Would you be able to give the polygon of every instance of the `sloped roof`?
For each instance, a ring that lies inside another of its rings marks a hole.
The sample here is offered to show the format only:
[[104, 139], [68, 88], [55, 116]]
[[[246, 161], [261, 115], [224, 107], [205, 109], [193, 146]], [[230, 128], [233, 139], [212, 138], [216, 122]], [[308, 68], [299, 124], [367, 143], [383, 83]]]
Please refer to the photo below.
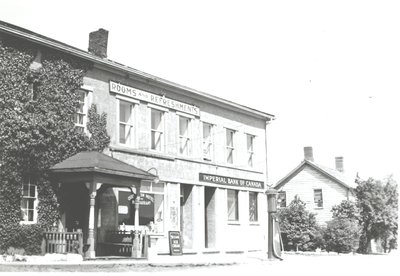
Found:
[[278, 181], [274, 187], [275, 189], [279, 189], [280, 188], [284, 185], [297, 174], [307, 166], [309, 166], [315, 170], [319, 172], [331, 180], [348, 189], [354, 189], [355, 187], [355, 183], [348, 178], [345, 174], [338, 171], [337, 170], [326, 167], [308, 160], [304, 160], [293, 170], [287, 175], [279, 181]]
[[50, 168], [50, 171], [54, 173], [61, 172], [59, 173], [72, 172], [93, 172], [104, 173], [112, 175], [116, 175], [135, 178], [145, 179], [149, 180], [153, 180], [158, 177], [136, 167], [104, 154], [99, 152], [93, 151], [88, 151], [86, 152], [81, 152], [72, 156]]
[[8, 34], [17, 37], [64, 52], [83, 59], [88, 60], [94, 63], [114, 70], [118, 70], [131, 75], [139, 76], [153, 82], [177, 89], [177, 91], [183, 91], [185, 94], [189, 92], [194, 96], [196, 96], [218, 105], [231, 108], [255, 116], [260, 117], [268, 121], [276, 119], [274, 115], [252, 108], [200, 91], [176, 83], [141, 71], [106, 58], [99, 57], [91, 53], [77, 48], [34, 32], [9, 23], [0, 20], [0, 31]]

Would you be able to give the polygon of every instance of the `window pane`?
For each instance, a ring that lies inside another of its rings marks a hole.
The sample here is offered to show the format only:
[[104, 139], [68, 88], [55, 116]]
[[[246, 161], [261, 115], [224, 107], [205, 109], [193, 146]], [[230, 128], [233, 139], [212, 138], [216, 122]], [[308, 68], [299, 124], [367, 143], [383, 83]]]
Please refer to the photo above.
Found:
[[253, 192], [249, 192], [249, 220], [252, 221], [258, 221], [258, 208], [257, 197], [257, 193]]
[[161, 111], [155, 110], [156, 109], [151, 109], [151, 128], [154, 130], [161, 130], [161, 123], [162, 115]]
[[211, 125], [206, 123], [203, 123], [203, 138], [206, 140], [210, 138], [211, 132]]
[[189, 139], [182, 137], [180, 139], [180, 154], [184, 154], [188, 155], [188, 147], [189, 149], [188, 145]]
[[126, 143], [125, 132], [125, 125], [121, 124], [120, 123], [119, 134], [119, 141], [121, 144], [125, 144]]
[[150, 192], [151, 190], [151, 182], [145, 181], [143, 181], [141, 185], [140, 191], [143, 192]]
[[24, 198], [22, 198], [21, 203], [21, 208], [23, 209], [27, 209], [28, 207], [28, 199]]
[[278, 195], [278, 206], [281, 207], [286, 207], [286, 192], [279, 192]]
[[323, 207], [323, 202], [322, 191], [321, 189], [317, 189], [315, 190], [314, 191], [314, 201], [316, 206], [319, 207]]
[[34, 211], [32, 210], [28, 210], [28, 221], [33, 221], [34, 219]]
[[34, 209], [34, 199], [28, 199], [28, 209]]
[[228, 153], [227, 160], [228, 163], [232, 164], [233, 162], [233, 149], [227, 149]]
[[132, 106], [131, 104], [126, 102], [120, 101], [120, 121], [126, 123], [131, 123], [132, 110]]
[[29, 196], [28, 192], [29, 188], [29, 185], [23, 185], [23, 196]]
[[24, 221], [28, 221], [28, 210], [24, 209], [22, 211], [22, 220]]
[[161, 151], [161, 138], [162, 134], [158, 132], [152, 131], [151, 136], [151, 148], [156, 150]]
[[227, 146], [232, 147], [233, 147], [233, 131], [229, 130], [227, 130], [226, 133], [226, 142]]
[[238, 192], [235, 190], [227, 190], [227, 194], [228, 214], [228, 220], [238, 220]]
[[153, 181], [152, 186], [152, 191], [154, 192], [163, 193], [164, 191], [164, 184], [162, 183], [154, 183]]
[[253, 152], [253, 139], [254, 137], [250, 135], [247, 135], [247, 148], [248, 152]]
[[180, 117], [179, 120], [179, 130], [180, 132], [178, 133], [182, 136], [183, 136], [187, 137], [188, 135], [189, 120], [188, 118]]
[[37, 186], [33, 185], [30, 185], [29, 188], [30, 192], [29, 190], [29, 196], [32, 197], [36, 197], [35, 188]]

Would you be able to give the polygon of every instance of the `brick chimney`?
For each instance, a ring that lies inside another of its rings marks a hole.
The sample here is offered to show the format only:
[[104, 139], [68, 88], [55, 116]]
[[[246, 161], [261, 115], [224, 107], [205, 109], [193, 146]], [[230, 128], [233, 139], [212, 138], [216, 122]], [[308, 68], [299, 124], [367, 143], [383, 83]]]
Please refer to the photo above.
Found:
[[313, 151], [312, 147], [304, 147], [304, 159], [310, 161], [314, 162], [312, 161], [314, 161], [313, 155]]
[[108, 57], [107, 56], [108, 33], [108, 31], [102, 28], [98, 30], [90, 33], [89, 36], [89, 46], [88, 51], [99, 57], [104, 58]]
[[344, 172], [343, 161], [343, 157], [335, 157], [336, 170], [340, 172]]

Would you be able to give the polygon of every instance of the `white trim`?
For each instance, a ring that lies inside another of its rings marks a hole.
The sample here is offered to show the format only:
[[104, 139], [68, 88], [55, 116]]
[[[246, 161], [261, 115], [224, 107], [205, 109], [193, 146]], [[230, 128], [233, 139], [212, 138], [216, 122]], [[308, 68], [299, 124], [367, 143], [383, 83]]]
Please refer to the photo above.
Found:
[[136, 104], [140, 104], [140, 101], [127, 97], [122, 96], [117, 94], [115, 97], [117, 98], [115, 99], [121, 100], [132, 103]]
[[177, 111], [176, 110], [176, 114], [180, 116], [189, 118], [190, 119], [195, 119], [196, 117], [192, 115]]
[[84, 84], [79, 88], [85, 90], [89, 92], [93, 92], [94, 88], [93, 87], [89, 85]]
[[147, 107], [150, 108], [159, 110], [165, 112], [169, 112], [169, 109], [156, 105], [149, 103], [147, 103]]

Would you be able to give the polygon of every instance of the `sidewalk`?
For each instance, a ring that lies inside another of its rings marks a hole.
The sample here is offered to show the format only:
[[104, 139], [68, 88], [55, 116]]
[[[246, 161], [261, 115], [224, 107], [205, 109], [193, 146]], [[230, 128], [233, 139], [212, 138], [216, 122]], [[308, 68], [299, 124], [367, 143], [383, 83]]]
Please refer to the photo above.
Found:
[[63, 268], [78, 267], [84, 267], [88, 270], [118, 266], [119, 265], [129, 267], [187, 267], [227, 265], [258, 263], [268, 260], [266, 252], [248, 252], [250, 253], [226, 254], [191, 254], [178, 256], [162, 255], [158, 255], [149, 260], [142, 259], [118, 258], [104, 258], [93, 260], [86, 260], [82, 261], [77, 258], [74, 259], [74, 254], [70, 254], [70, 256], [59, 254], [53, 254], [45, 256], [28, 256], [26, 262], [0, 262], [0, 271], [8, 271], [8, 267], [11, 271], [13, 268], [22, 269], [28, 271], [32, 268], [42, 267], [43, 269], [47, 267], [58, 268], [63, 271]]

